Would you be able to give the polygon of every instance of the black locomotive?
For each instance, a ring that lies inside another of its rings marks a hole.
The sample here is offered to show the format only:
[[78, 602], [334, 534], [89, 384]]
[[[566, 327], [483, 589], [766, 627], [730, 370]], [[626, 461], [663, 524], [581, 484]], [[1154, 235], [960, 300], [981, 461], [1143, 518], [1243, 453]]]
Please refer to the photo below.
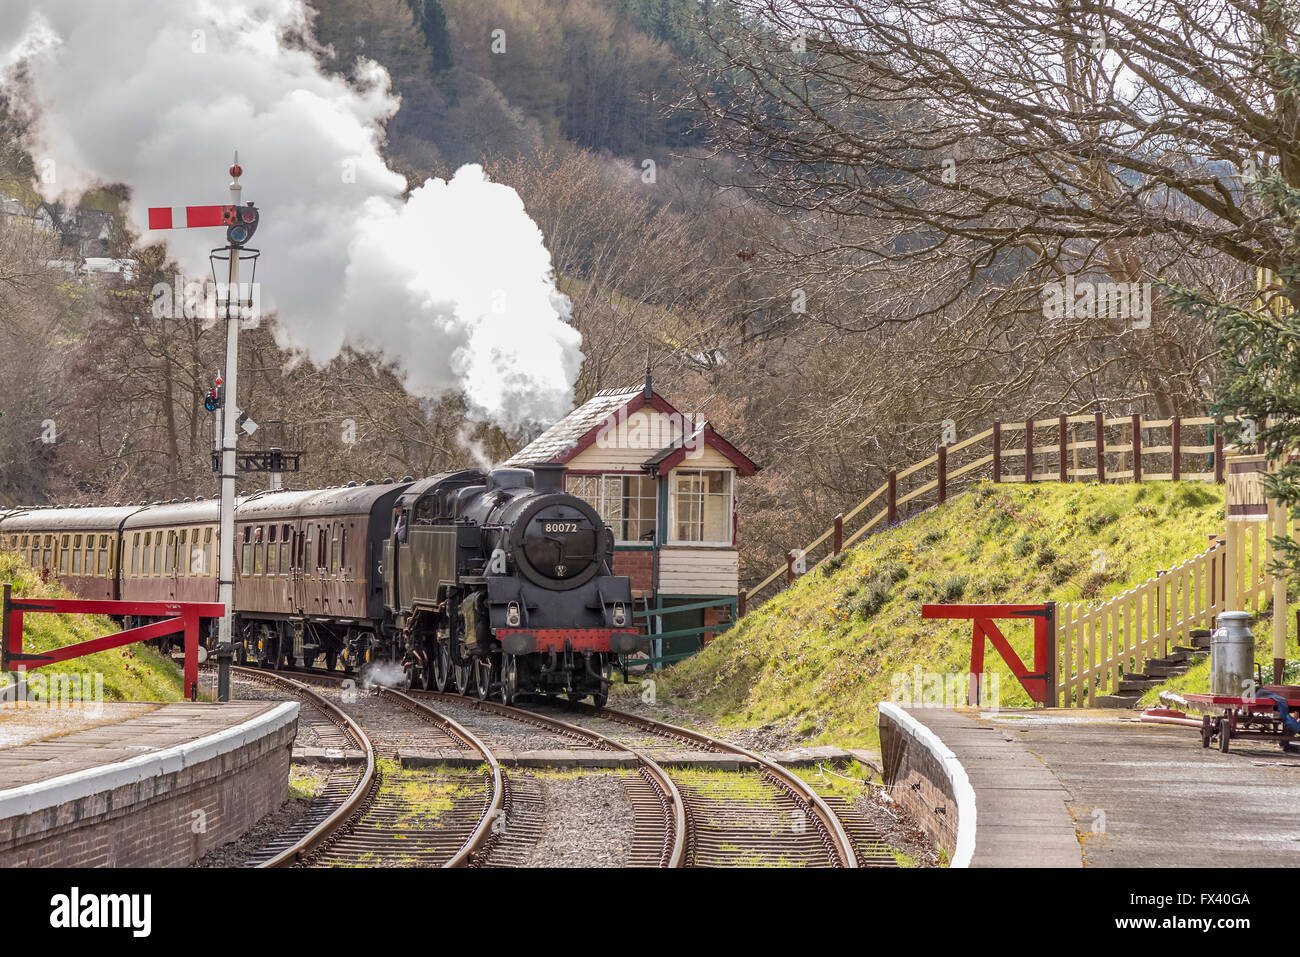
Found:
[[[536, 468], [456, 471], [416, 481], [374, 483], [319, 490], [258, 492], [236, 503], [235, 628], [237, 656], [277, 668], [310, 666], [317, 659], [350, 671], [383, 659], [398, 662], [417, 685], [512, 700], [522, 691], [606, 701], [614, 657], [638, 649], [642, 640], [633, 623], [629, 580], [612, 574], [613, 536], [589, 503], [563, 491], [563, 465]], [[216, 601], [218, 512], [213, 500], [96, 508], [24, 509], [0, 516], [0, 547], [10, 548], [78, 595], [136, 600]]]
[[544, 466], [531, 469], [468, 470], [436, 475], [409, 486], [398, 500], [393, 536], [384, 544], [383, 570], [386, 600], [407, 661], [425, 686], [512, 700], [519, 692], [562, 693], [576, 699], [590, 695], [597, 704], [605, 703], [614, 656], [636, 650], [641, 638], [633, 625], [629, 579], [612, 574], [613, 536], [589, 503], [563, 491], [563, 466]]

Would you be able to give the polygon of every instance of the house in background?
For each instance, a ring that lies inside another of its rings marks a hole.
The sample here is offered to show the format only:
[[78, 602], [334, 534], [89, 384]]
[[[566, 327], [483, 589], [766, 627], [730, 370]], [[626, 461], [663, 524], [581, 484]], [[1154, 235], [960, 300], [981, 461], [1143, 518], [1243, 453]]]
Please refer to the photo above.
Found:
[[566, 489], [593, 504], [616, 537], [614, 573], [628, 576], [638, 607], [652, 634], [662, 636], [654, 657], [672, 659], [695, 653], [723, 625], [735, 618], [739, 579], [739, 558], [736, 539], [737, 479], [755, 474], [758, 466], [698, 416], [682, 414], [654, 391], [648, 375], [644, 386], [601, 391], [502, 464], [522, 468], [557, 462], [567, 466]]

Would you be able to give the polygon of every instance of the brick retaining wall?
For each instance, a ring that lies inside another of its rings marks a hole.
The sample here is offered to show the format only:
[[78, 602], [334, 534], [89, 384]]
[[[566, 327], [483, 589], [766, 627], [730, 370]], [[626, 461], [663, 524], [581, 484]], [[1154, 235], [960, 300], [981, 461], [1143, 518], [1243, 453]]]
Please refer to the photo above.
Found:
[[[229, 746], [208, 747], [219, 752], [190, 763], [182, 755], [162, 753], [130, 782], [113, 781], [125, 765], [109, 765], [82, 773], [76, 784], [76, 792], [94, 791], [61, 801], [57, 779], [35, 799], [48, 798], [47, 806], [0, 818], [0, 867], [135, 867], [188, 865], [214, 848], [239, 837], [286, 800], [291, 749], [296, 732], [297, 708], [289, 712], [277, 708], [272, 716], [259, 716], [265, 726], [249, 740], [235, 738]], [[109, 786], [95, 791], [96, 775]]]
[[[974, 797], [964, 771], [954, 755], [936, 736], [899, 706], [891, 703], [882, 703], [879, 708], [879, 725], [884, 782], [890, 787], [890, 794], [924, 829], [937, 846], [943, 849], [954, 866], [967, 866], [974, 850]], [[965, 808], [969, 821], [961, 821], [961, 807]], [[961, 840], [964, 822], [966, 837]]]

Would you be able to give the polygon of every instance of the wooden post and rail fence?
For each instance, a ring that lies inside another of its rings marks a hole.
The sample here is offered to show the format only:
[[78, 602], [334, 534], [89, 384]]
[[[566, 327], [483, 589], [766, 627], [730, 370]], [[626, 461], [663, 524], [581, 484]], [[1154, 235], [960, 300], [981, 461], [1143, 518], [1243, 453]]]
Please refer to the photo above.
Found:
[[[1036, 621], [1032, 664], [1022, 664], [989, 617], [1011, 608], [1010, 617], [1034, 617], [1033, 606], [923, 606], [927, 618], [971, 617], [975, 622], [971, 660], [982, 668], [984, 638], [989, 638], [1037, 703], [1063, 707], [1095, 706], [1098, 696], [1119, 694], [1123, 680], [1142, 673], [1148, 660], [1168, 658], [1175, 648], [1191, 646], [1191, 630], [1211, 627], [1220, 611], [1245, 609], [1257, 615], [1269, 600], [1285, 609], [1285, 582], [1269, 574], [1274, 552], [1269, 538], [1286, 535], [1300, 541], [1300, 524], [1265, 499], [1255, 479], [1267, 466], [1262, 456], [1224, 455], [1223, 426], [1210, 417], [1145, 420], [1136, 415], [1109, 419], [1096, 414], [994, 426], [900, 472], [891, 472], [887, 481], [799, 553], [800, 565], [809, 572], [868, 534], [896, 523], [899, 507], [943, 503], [957, 483], [1069, 481], [1228, 481], [1228, 512], [1224, 535], [1214, 535], [1205, 551], [1101, 603], [1051, 603], [1049, 636]], [[793, 581], [794, 560], [740, 597], [739, 614], [786, 571], [786, 582]], [[1272, 624], [1275, 670], [1283, 665], [1287, 619], [1276, 613]], [[1006, 460], [1019, 458], [1021, 467], [1006, 470]], [[1012, 445], [1006, 439], [1019, 433], [1025, 439]], [[875, 512], [862, 518], [873, 503], [879, 503]]]
[[1223, 425], [1212, 417], [1149, 419], [1138, 414], [1110, 417], [1093, 413], [1011, 423], [994, 422], [990, 428], [954, 444], [938, 446], [935, 454], [902, 470], [890, 470], [885, 481], [848, 512], [836, 516], [829, 527], [804, 547], [787, 552], [785, 563], [750, 588], [740, 591], [737, 613], [743, 616], [805, 572], [814, 570], [866, 536], [928, 508], [945, 503], [950, 496], [982, 480], [1004, 483], [1091, 481], [1109, 482], [1176, 481], [1224, 482]]

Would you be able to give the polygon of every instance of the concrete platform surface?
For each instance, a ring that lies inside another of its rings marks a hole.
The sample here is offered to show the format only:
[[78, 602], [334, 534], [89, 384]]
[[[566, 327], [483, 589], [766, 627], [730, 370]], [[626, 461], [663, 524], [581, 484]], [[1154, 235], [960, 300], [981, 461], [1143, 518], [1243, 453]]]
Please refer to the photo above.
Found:
[[50, 708], [14, 703], [0, 706], [0, 726], [9, 722], [23, 727], [22, 743], [0, 747], [0, 801], [12, 790], [31, 784], [129, 760], [213, 736], [242, 725], [277, 708], [278, 702], [237, 701], [221, 704], [184, 702], [163, 704], [148, 704], [105, 702], [97, 706], [98, 714], [92, 716], [78, 709]]
[[187, 866], [209, 851], [237, 838], [283, 803], [286, 795], [291, 751], [296, 732], [299, 706], [296, 702], [239, 701], [230, 703], [100, 704], [85, 709], [0, 705], [0, 724], [10, 723], [12, 745], [0, 748], [0, 867], [134, 867]]
[[963, 763], [976, 794], [976, 850], [972, 864], [1032, 865], [1067, 864], [1072, 850], [1086, 866], [1124, 867], [1235, 866], [1294, 866], [1300, 863], [1300, 756], [1288, 755], [1273, 744], [1234, 740], [1231, 754], [1202, 748], [1198, 729], [1143, 723], [1132, 713], [1100, 709], [1004, 710], [996, 712], [915, 708], [908, 713], [932, 729]]

